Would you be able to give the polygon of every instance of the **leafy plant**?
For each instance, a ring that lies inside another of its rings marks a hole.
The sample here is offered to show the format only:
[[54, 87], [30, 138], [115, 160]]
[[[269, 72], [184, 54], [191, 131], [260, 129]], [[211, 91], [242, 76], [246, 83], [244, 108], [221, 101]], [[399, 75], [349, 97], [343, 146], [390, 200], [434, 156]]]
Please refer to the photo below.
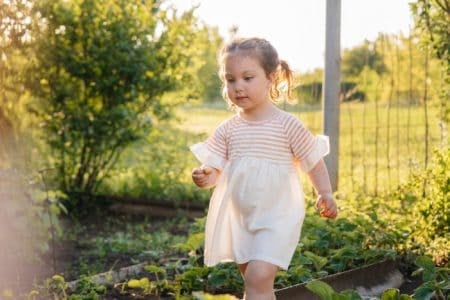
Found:
[[[110, 0], [92, 1], [54, 1], [42, 0], [34, 3], [33, 37], [35, 53], [34, 65], [30, 65], [26, 85], [33, 96], [41, 101], [40, 105], [34, 105], [33, 109], [41, 116], [45, 132], [42, 136], [50, 146], [51, 162], [57, 169], [59, 174], [54, 178], [64, 192], [93, 194], [126, 147], [135, 141], [147, 135], [155, 119], [168, 118], [170, 103], [163, 103], [162, 96], [166, 93], [175, 90], [194, 74], [187, 72], [188, 66], [195, 69], [197, 65], [190, 58], [195, 52], [191, 46], [196, 37], [195, 18], [191, 10], [180, 15], [162, 6], [160, 1], [116, 1]], [[71, 201], [81, 201], [79, 196]]]
[[151, 294], [155, 288], [155, 287], [154, 283], [150, 281], [147, 277], [143, 277], [145, 278], [137, 279], [130, 279], [127, 283], [127, 287], [133, 289], [142, 289], [145, 296], [146, 295]]
[[226, 294], [224, 295], [213, 295], [208, 293], [202, 292], [194, 292], [193, 295], [194, 299], [197, 300], [237, 300], [237, 298], [235, 296]]
[[306, 288], [313, 292], [314, 294], [318, 295], [321, 300], [362, 300], [361, 296], [355, 291], [351, 290], [347, 290], [340, 293], [335, 292], [331, 286], [324, 282], [320, 281], [311, 281], [306, 284]]
[[152, 294], [158, 296], [164, 293], [172, 292], [173, 288], [168, 283], [166, 270], [157, 266], [153, 265], [147, 265], [144, 269], [154, 275], [155, 279], [156, 280], [152, 280], [146, 277], [144, 277], [138, 280], [136, 279], [132, 279], [127, 282], [127, 285], [129, 288], [140, 289], [143, 291], [144, 295]]
[[449, 261], [450, 233], [450, 148], [435, 151], [432, 161], [429, 167], [422, 172], [418, 172], [412, 175], [408, 182], [399, 187], [398, 196], [404, 203], [404, 209], [409, 210], [411, 225], [410, 233], [406, 242], [409, 248], [420, 255], [424, 254], [432, 256], [436, 263], [442, 265]]
[[450, 272], [450, 268], [441, 267], [437, 267], [431, 258], [427, 256], [420, 256], [415, 260], [415, 264], [420, 268], [412, 274], [418, 276], [416, 275], [422, 274], [422, 278], [424, 283], [414, 290], [414, 297], [418, 299], [432, 299], [434, 296], [438, 299], [447, 299], [450, 294], [450, 281], [449, 276]]
[[[360, 300], [365, 299], [354, 290], [345, 290], [339, 293], [333, 290], [333, 288], [323, 281], [318, 280], [316, 281], [307, 282], [306, 286], [309, 290], [315, 294], [322, 300]], [[384, 291], [381, 296], [379, 300], [409, 300], [414, 299], [410, 296], [405, 294], [400, 294], [399, 289], [392, 288]]]

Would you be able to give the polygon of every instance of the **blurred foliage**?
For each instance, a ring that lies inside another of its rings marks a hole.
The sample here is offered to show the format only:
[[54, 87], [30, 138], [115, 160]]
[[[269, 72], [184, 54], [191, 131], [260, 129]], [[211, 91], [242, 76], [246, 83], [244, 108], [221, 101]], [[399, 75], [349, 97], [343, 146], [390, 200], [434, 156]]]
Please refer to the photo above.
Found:
[[416, 26], [421, 29], [421, 31], [427, 34], [421, 36], [422, 40], [425, 44], [430, 43], [433, 49], [433, 53], [438, 59], [442, 60], [443, 64], [446, 68], [449, 68], [450, 52], [449, 53], [450, 43], [450, 32], [448, 28], [450, 9], [450, 0], [417, 0], [414, 2], [410, 3], [411, 10], [415, 16]]
[[223, 40], [219, 33], [217, 28], [211, 28], [205, 27], [204, 34], [207, 34], [206, 40], [209, 41], [209, 46], [203, 48], [204, 53], [200, 54], [203, 59], [204, 65], [198, 70], [197, 77], [201, 86], [200, 94], [201, 96], [200, 100], [203, 100], [203, 102], [211, 102], [218, 101], [222, 100], [222, 92], [221, 86], [222, 84], [218, 75], [217, 53], [223, 42]]
[[20, 83], [24, 75], [23, 68], [28, 58], [22, 54], [28, 50], [29, 36], [29, 32], [31, 24], [31, 3], [27, 1], [17, 0], [6, 1], [0, 2], [0, 116], [0, 168], [21, 168], [19, 169], [29, 168], [30, 156], [32, 149], [30, 141], [33, 133], [28, 130], [33, 120], [33, 116], [27, 116], [26, 105], [31, 101]]
[[375, 71], [379, 75], [381, 75], [387, 71], [387, 68], [384, 61], [382, 56], [378, 49], [376, 49], [370, 41], [366, 40], [363, 43], [352, 48], [343, 50], [341, 63], [342, 65], [342, 76], [345, 78], [352, 78], [359, 77], [364, 68], [368, 68]]
[[420, 44], [425, 48], [431, 47], [433, 56], [439, 60], [442, 74], [442, 82], [440, 90], [441, 106], [443, 118], [448, 123], [450, 119], [450, 106], [447, 104], [450, 97], [450, 34], [449, 26], [450, 18], [450, 0], [416, 0], [410, 4], [411, 10], [415, 18], [416, 27], [420, 33]]
[[[421, 36], [419, 32], [412, 30], [408, 36], [401, 34], [388, 34], [380, 33], [376, 39], [372, 41], [366, 40], [360, 44], [348, 49], [343, 49], [341, 65], [341, 101], [366, 101], [389, 102], [397, 101], [402, 104], [413, 105], [419, 104], [423, 99], [425, 85], [429, 86], [427, 98], [437, 103], [439, 99], [439, 87], [442, 76], [440, 68], [441, 61], [437, 58], [428, 58], [427, 49], [419, 46]], [[301, 103], [311, 104], [320, 103], [322, 96], [322, 90], [323, 70], [319, 68], [305, 73], [295, 75], [299, 84], [295, 89], [294, 93]]]
[[205, 138], [205, 134], [194, 134], [187, 131], [186, 127], [180, 128], [174, 125], [175, 121], [160, 121], [146, 138], [135, 143], [125, 151], [123, 156], [111, 172], [111, 176], [105, 179], [98, 191], [101, 194], [137, 198], [147, 200], [173, 201], [176, 205], [188, 201], [207, 204], [211, 191], [200, 189], [193, 184], [191, 178], [191, 170], [197, 163], [188, 146]]
[[[305, 99], [301, 102], [311, 105], [319, 103], [322, 99], [322, 82], [318, 81], [313, 81], [313, 82], [300, 85], [295, 89], [295, 93], [298, 99]], [[364, 101], [366, 97], [365, 93], [359, 89], [359, 87], [357, 83], [350, 81], [342, 81], [341, 84], [340, 97], [340, 101], [344, 102], [351, 101]]]
[[[348, 211], [355, 207], [372, 218], [375, 223], [379, 224], [379, 232], [391, 233], [392, 247], [402, 254], [407, 255], [429, 255], [437, 265], [448, 265], [450, 261], [450, 211], [449, 207], [450, 201], [450, 149], [446, 148], [439, 150], [435, 150], [430, 165], [424, 170], [418, 169], [412, 172], [408, 180], [392, 191], [387, 191], [377, 196], [361, 195], [349, 193], [342, 193], [341, 197], [346, 197], [341, 210]], [[371, 234], [375, 241], [379, 239], [375, 234]]]
[[163, 9], [160, 1], [115, 1], [111, 0], [95, 1], [43, 1], [34, 2], [32, 36], [33, 58], [27, 68], [26, 88], [30, 91], [34, 99], [31, 110], [40, 117], [44, 131], [40, 136], [49, 144], [50, 164], [58, 169], [58, 175], [54, 179], [65, 193], [93, 194], [124, 150], [132, 143], [148, 135], [157, 119], [171, 118], [171, 107], [186, 98], [164, 97], [168, 92], [180, 91], [181, 95], [197, 93], [200, 85], [194, 79], [199, 69], [204, 66], [201, 57], [208, 45], [207, 29], [199, 29], [192, 9], [179, 15], [175, 9]]
[[450, 147], [442, 150], [434, 152], [432, 165], [424, 171], [412, 174], [410, 180], [398, 188], [398, 199], [400, 199], [404, 209], [410, 212], [411, 218], [410, 232], [407, 241], [409, 248], [421, 254], [426, 254], [432, 256], [436, 263], [441, 265], [450, 261]]

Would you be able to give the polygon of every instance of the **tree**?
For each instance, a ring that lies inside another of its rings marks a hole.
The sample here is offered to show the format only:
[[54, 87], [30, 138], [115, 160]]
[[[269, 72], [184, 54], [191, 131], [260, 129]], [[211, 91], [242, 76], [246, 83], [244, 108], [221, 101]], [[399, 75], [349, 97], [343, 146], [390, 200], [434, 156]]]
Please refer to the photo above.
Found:
[[350, 49], [344, 49], [342, 57], [342, 71], [344, 78], [351, 78], [358, 77], [366, 66], [373, 70], [379, 75], [383, 74], [386, 70], [386, 67], [383, 61], [383, 57], [381, 55], [373, 46], [370, 42], [366, 40], [363, 44], [354, 47]]
[[190, 81], [192, 73], [186, 70], [193, 67], [192, 56], [195, 47], [196, 25], [192, 9], [180, 15], [174, 10], [161, 8], [162, 1], [138, 0], [40, 0], [35, 3], [32, 35], [35, 54], [28, 70], [27, 87], [33, 96], [40, 102], [33, 109], [42, 118], [44, 130], [43, 138], [50, 146], [53, 166], [58, 170], [57, 182], [60, 188], [68, 194], [80, 193], [92, 195], [125, 148], [133, 142], [146, 135], [152, 126], [154, 119], [168, 117], [168, 112], [161, 99], [164, 94], [174, 90]]
[[202, 54], [204, 65], [199, 69], [198, 73], [198, 77], [202, 83], [201, 87], [200, 94], [205, 102], [211, 102], [215, 101], [219, 99], [223, 101], [221, 88], [222, 84], [219, 77], [218, 72], [217, 53], [218, 55], [219, 48], [223, 42], [223, 40], [220, 36], [217, 28], [208, 28], [206, 25], [202, 31], [204, 39], [208, 41], [209, 43], [208, 47], [203, 47], [204, 51]]
[[31, 2], [21, 0], [12, 0], [7, 2], [0, 2], [0, 46], [0, 168], [6, 168], [17, 167], [19, 164], [23, 166], [23, 156], [25, 153], [24, 141], [27, 139], [24, 136], [24, 123], [26, 123], [26, 119], [20, 115], [24, 108], [26, 100], [24, 96], [20, 78], [22, 74], [21, 70], [24, 64], [24, 60], [21, 55], [27, 48], [27, 35], [29, 35]]
[[422, 45], [426, 47], [431, 46], [433, 56], [437, 58], [441, 63], [443, 78], [443, 83], [441, 90], [441, 97], [444, 114], [444, 121], [449, 122], [450, 108], [447, 104], [449, 98], [450, 74], [450, 31], [449, 27], [450, 21], [450, 0], [417, 0], [409, 5], [415, 17], [415, 25], [423, 34], [421, 38]]

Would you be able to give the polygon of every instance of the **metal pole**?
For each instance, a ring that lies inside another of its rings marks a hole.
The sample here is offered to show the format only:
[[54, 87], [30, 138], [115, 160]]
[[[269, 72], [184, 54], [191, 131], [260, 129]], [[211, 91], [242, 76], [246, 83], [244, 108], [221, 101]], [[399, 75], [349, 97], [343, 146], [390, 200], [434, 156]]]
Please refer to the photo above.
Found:
[[323, 94], [323, 108], [324, 116], [323, 120], [324, 134], [330, 137], [330, 154], [324, 158], [329, 172], [331, 183], [333, 191], [336, 191], [338, 187], [338, 178], [339, 138], [339, 104], [340, 82], [340, 26], [341, 4], [341, 0], [327, 0], [326, 5], [326, 32], [325, 55]]

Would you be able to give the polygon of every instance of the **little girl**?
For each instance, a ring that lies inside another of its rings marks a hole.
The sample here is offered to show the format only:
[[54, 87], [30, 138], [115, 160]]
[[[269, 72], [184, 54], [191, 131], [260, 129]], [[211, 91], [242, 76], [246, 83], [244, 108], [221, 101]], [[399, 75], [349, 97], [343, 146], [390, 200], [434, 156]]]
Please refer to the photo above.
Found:
[[[274, 299], [273, 283], [278, 269], [287, 269], [298, 243], [305, 213], [304, 196], [298, 174], [298, 168], [307, 173], [318, 195], [317, 207], [323, 217], [336, 218], [337, 207], [333, 197], [327, 169], [322, 157], [329, 153], [328, 137], [312, 135], [296, 117], [278, 108], [274, 104], [284, 93], [289, 99], [291, 95], [293, 73], [286, 62], [279, 59], [276, 50], [268, 41], [258, 38], [236, 38], [223, 47], [219, 57], [221, 79], [224, 85], [224, 97], [236, 110], [236, 114], [218, 126], [212, 136], [204, 142], [193, 145], [191, 150], [203, 165], [191, 172], [195, 184], [201, 188], [215, 187], [209, 206], [205, 231], [205, 264], [210, 267], [220, 262], [233, 261], [237, 263], [244, 279], [246, 300]], [[284, 82], [288, 89], [282, 90], [279, 85]]]

